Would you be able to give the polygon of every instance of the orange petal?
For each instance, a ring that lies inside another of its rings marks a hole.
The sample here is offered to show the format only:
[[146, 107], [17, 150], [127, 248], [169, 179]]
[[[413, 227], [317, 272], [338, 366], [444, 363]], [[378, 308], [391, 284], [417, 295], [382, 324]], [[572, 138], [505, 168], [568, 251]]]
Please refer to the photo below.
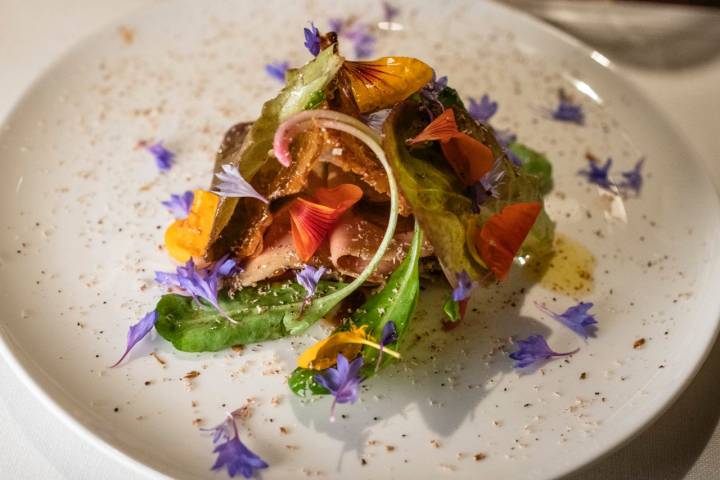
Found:
[[464, 133], [459, 133], [448, 140], [440, 143], [445, 158], [465, 185], [470, 186], [474, 184], [481, 179], [483, 175], [491, 170], [495, 161], [492, 151], [485, 145]]
[[425, 128], [422, 132], [412, 139], [408, 140], [408, 144], [415, 144], [428, 141], [440, 140], [441, 141], [446, 141], [455, 136], [460, 134], [457, 126], [453, 109], [447, 108], [442, 114], [438, 116], [429, 124]]
[[520, 248], [542, 209], [542, 204], [537, 202], [530, 203], [518, 203], [507, 206], [500, 212], [492, 216], [484, 225], [475, 239], [476, 247], [479, 251], [482, 258], [489, 268], [499, 280], [504, 280], [512, 264], [513, 258]]
[[342, 184], [332, 188], [317, 188], [314, 193], [315, 198], [323, 205], [332, 208], [342, 210], [343, 213], [350, 208], [362, 198], [363, 192], [361, 188], [353, 184]]
[[440, 141], [443, 154], [445, 158], [465, 185], [473, 185], [486, 173], [491, 170], [495, 160], [491, 150], [486, 146], [465, 133], [459, 131], [456, 122], [454, 112], [450, 107], [434, 120], [419, 134], [407, 143], [414, 144], [427, 141]]
[[307, 349], [302, 353], [298, 359], [298, 366], [302, 368], [310, 368], [318, 370], [323, 370], [332, 366], [336, 363], [338, 354], [342, 353], [348, 360], [352, 360], [359, 354], [363, 344], [367, 341], [367, 335], [365, 332], [366, 325], [349, 331], [337, 332], [318, 342]]
[[219, 197], [213, 193], [202, 190], [196, 190], [188, 217], [182, 220], [177, 220], [169, 226], [165, 233], [164, 240], [165, 246], [170, 256], [181, 263], [185, 263], [192, 257], [201, 257], [205, 255], [209, 242], [215, 214], [219, 201]]
[[342, 67], [350, 80], [350, 85], [353, 95], [362, 114], [390, 107], [404, 100], [427, 84], [432, 79], [432, 69], [421, 61], [408, 57], [384, 57], [371, 61], [346, 61]]
[[309, 260], [345, 211], [352, 207], [362, 196], [362, 190], [357, 186], [350, 184], [343, 184], [331, 189], [320, 188], [316, 190], [316, 195], [321, 203], [316, 203], [300, 198], [293, 200], [289, 207], [291, 230], [296, 251], [300, 259], [305, 262]]

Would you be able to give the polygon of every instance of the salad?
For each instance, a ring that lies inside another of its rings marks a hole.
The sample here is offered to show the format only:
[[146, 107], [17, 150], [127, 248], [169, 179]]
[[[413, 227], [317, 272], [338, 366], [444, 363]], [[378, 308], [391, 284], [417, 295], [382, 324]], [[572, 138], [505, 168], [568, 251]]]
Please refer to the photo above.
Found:
[[[290, 390], [303, 398], [332, 395], [334, 404], [355, 402], [360, 384], [403, 357], [403, 340], [412, 330], [413, 312], [420, 294], [421, 277], [445, 277], [448, 286], [445, 304], [437, 307], [445, 329], [455, 328], [464, 318], [471, 293], [482, 295], [482, 287], [505, 280], [516, 258], [542, 258], [553, 252], [554, 226], [544, 209], [543, 197], [552, 188], [551, 167], [545, 157], [486, 123], [496, 108], [487, 96], [467, 107], [456, 91], [427, 64], [416, 58], [392, 56], [369, 61], [349, 60], [340, 55], [338, 37], [333, 31], [322, 36], [314, 26], [305, 32], [306, 45], [314, 58], [298, 69], [287, 69], [279, 95], [267, 101], [255, 122], [241, 122], [229, 128], [217, 152], [214, 173], [208, 188], [174, 196], [165, 204], [177, 217], [163, 235], [168, 255], [179, 264], [174, 272], [157, 272], [156, 281], [169, 288], [154, 310], [129, 330], [126, 353], [153, 328], [179, 351], [212, 352], [236, 346], [303, 334], [322, 318], [334, 322], [335, 331], [297, 356], [297, 366], [287, 380]], [[218, 456], [215, 468], [234, 468], [244, 474], [267, 465], [240, 443], [233, 415], [214, 430]], [[156, 158], [171, 154], [157, 145]], [[241, 455], [244, 463], [232, 466]], [[537, 347], [530, 337], [528, 348]]]

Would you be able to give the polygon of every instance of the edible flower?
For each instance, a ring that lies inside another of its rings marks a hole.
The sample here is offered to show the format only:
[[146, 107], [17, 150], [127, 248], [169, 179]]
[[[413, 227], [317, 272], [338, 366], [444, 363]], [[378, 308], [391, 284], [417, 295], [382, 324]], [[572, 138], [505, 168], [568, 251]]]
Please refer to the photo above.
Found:
[[383, 16], [385, 22], [392, 22], [399, 13], [399, 8], [395, 7], [388, 2], [384, 1], [382, 3], [383, 11], [384, 15]]
[[376, 373], [380, 366], [383, 354], [384, 347], [389, 344], [394, 343], [398, 340], [398, 335], [395, 323], [391, 320], [384, 324], [379, 343], [380, 347], [378, 356], [375, 368]]
[[130, 327], [127, 336], [127, 344], [126, 349], [118, 361], [109, 368], [113, 368], [120, 364], [135, 345], [151, 331], [157, 320], [157, 312], [153, 310], [154, 311], [148, 313], [137, 323]]
[[163, 146], [161, 141], [147, 147], [147, 151], [152, 154], [155, 160], [157, 167], [159, 171], [164, 172], [169, 171], [174, 161], [175, 154]]
[[456, 273], [456, 277], [457, 283], [453, 290], [452, 295], [452, 299], [457, 302], [459, 302], [468, 299], [471, 295], [472, 290], [478, 285], [477, 282], [472, 281], [472, 280], [467, 272], [463, 270], [462, 272]]
[[190, 212], [194, 197], [194, 193], [191, 191], [186, 191], [183, 195], [172, 194], [169, 200], [161, 202], [173, 215], [177, 220], [183, 220], [187, 218]]
[[344, 355], [338, 354], [336, 359], [337, 367], [327, 369], [322, 373], [315, 375], [315, 380], [331, 392], [334, 398], [331, 408], [330, 422], [335, 422], [335, 408], [337, 403], [341, 404], [346, 403], [354, 404], [357, 400], [359, 395], [359, 385], [363, 380], [359, 374], [360, 370], [363, 365], [363, 358], [359, 357], [355, 359], [350, 363]]
[[255, 474], [257, 470], [267, 468], [268, 464], [257, 455], [248, 449], [240, 440], [234, 413], [229, 413], [225, 421], [216, 427], [210, 430], [214, 432], [213, 443], [215, 444], [222, 439], [226, 441], [216, 446], [213, 452], [219, 454], [211, 469], [214, 470], [220, 470], [226, 468], [229, 476], [234, 477], [238, 472], [246, 478], [252, 478]]
[[218, 293], [221, 280], [225, 277], [232, 274], [236, 269], [236, 261], [225, 256], [208, 268], [197, 269], [192, 258], [183, 266], [177, 266], [176, 273], [160, 272], [155, 272], [155, 280], [160, 284], [180, 289], [191, 296], [200, 305], [199, 299], [203, 299], [232, 322], [237, 323], [219, 306]]
[[284, 83], [285, 79], [285, 75], [289, 67], [289, 61], [278, 61], [276, 62], [267, 64], [265, 67], [265, 70], [268, 75], [277, 80]]
[[543, 304], [535, 302], [536, 307], [547, 315], [563, 324], [577, 334], [586, 339], [595, 332], [597, 322], [593, 315], [587, 312], [595, 305], [591, 303], [581, 302], [577, 305], [568, 308], [564, 313], [560, 314], [554, 312], [549, 309]]
[[471, 197], [473, 201], [473, 210], [476, 214], [480, 211], [480, 207], [490, 198], [499, 198], [500, 194], [498, 190], [499, 185], [505, 174], [505, 170], [504, 170], [501, 162], [497, 161], [492, 170], [483, 175], [478, 182], [471, 186]]
[[492, 151], [486, 146], [465, 133], [458, 130], [453, 109], [448, 108], [415, 137], [407, 141], [411, 145], [427, 141], [439, 141], [445, 158], [465, 185], [470, 186], [479, 181], [487, 172], [491, 170], [495, 162]]
[[327, 268], [323, 267], [316, 268], [310, 265], [305, 265], [303, 269], [299, 272], [296, 275], [297, 282], [307, 291], [306, 301], [312, 298], [315, 294], [318, 283], [325, 272]]
[[432, 79], [432, 69], [422, 61], [409, 57], [383, 57], [372, 61], [345, 61], [342, 68], [349, 78], [351, 90], [361, 113], [367, 113], [391, 107], [406, 99], [419, 90]]
[[343, 29], [343, 36], [352, 43], [355, 55], [358, 59], [366, 58], [372, 55], [376, 40], [375, 36], [371, 33], [369, 26], [363, 23], [355, 23], [354, 28], [352, 29]]
[[328, 21], [330, 31], [335, 32], [338, 36], [339, 34], [340, 36], [344, 29], [344, 25], [345, 23], [343, 19], [339, 18], [330, 18]]
[[572, 103], [572, 101], [568, 95], [561, 88], [558, 93], [559, 99], [559, 103], [555, 110], [550, 112], [551, 116], [554, 120], [573, 123], [580, 125], [584, 125], [584, 114], [580, 105]]
[[196, 190], [187, 217], [181, 220], [177, 220], [169, 226], [165, 233], [164, 244], [170, 256], [179, 262], [186, 262], [193, 257], [201, 257], [205, 254], [210, 238], [215, 213], [220, 199], [216, 194], [202, 190]]
[[439, 98], [439, 94], [448, 86], [448, 76], [443, 76], [438, 78], [434, 69], [433, 68], [431, 79], [420, 91], [420, 95], [422, 100], [421, 107], [429, 114], [430, 120], [434, 119], [433, 109], [427, 104], [430, 102], [438, 106], [440, 111], [446, 110]]
[[480, 256], [488, 267], [495, 275], [498, 280], [502, 280], [507, 276], [514, 258], [536, 220], [542, 209], [542, 204], [537, 202], [511, 204], [505, 207], [499, 212], [490, 217], [482, 227], [480, 231], [475, 237], [475, 244]]
[[636, 195], [639, 195], [641, 189], [643, 184], [643, 178], [641, 170], [644, 163], [644, 157], [638, 161], [633, 169], [629, 171], [620, 173], [626, 179], [621, 183], [620, 187], [625, 190], [633, 190]]
[[506, 155], [515, 165], [519, 167], [522, 165], [522, 161], [512, 150], [510, 146], [517, 141], [517, 135], [511, 131], [507, 129], [500, 130], [496, 128], [495, 133], [495, 137], [498, 142], [502, 148]]
[[337, 332], [318, 342], [304, 351], [298, 359], [298, 366], [302, 368], [309, 368], [317, 370], [323, 370], [330, 367], [336, 363], [336, 358], [339, 353], [343, 354], [346, 358], [354, 358], [359, 354], [363, 344], [379, 350], [383, 348], [384, 352], [396, 358], [400, 358], [400, 354], [387, 348], [381, 347], [381, 345], [369, 339], [365, 331], [366, 325], [349, 330]]
[[496, 113], [498, 109], [498, 103], [495, 101], [491, 101], [490, 97], [485, 93], [481, 98], [479, 102], [470, 96], [469, 101], [468, 112], [472, 118], [481, 123], [487, 123]]
[[319, 30], [315, 27], [313, 22], [310, 22], [310, 28], [304, 28], [304, 36], [305, 40], [304, 45], [313, 56], [317, 56], [320, 51], [320, 41]]
[[216, 178], [222, 182], [214, 188], [213, 192], [223, 197], [240, 198], [246, 197], [255, 198], [267, 204], [269, 203], [267, 199], [257, 192], [242, 176], [235, 165], [225, 164], [221, 166], [223, 171], [215, 174]]
[[570, 352], [562, 353], [555, 352], [551, 349], [542, 335], [531, 335], [525, 340], [517, 340], [518, 349], [508, 356], [515, 361], [514, 368], [524, 368], [539, 361], [549, 359], [556, 357], [571, 355], [578, 352], [579, 348]]
[[580, 170], [577, 175], [585, 176], [589, 183], [597, 185], [605, 189], [610, 190], [613, 185], [612, 181], [609, 177], [609, 171], [612, 165], [612, 159], [608, 158], [606, 162], [602, 167], [598, 167], [598, 161], [593, 155], [588, 155], [587, 157], [589, 164], [589, 170]]
[[363, 195], [362, 189], [352, 184], [342, 184], [332, 189], [319, 188], [314, 192], [319, 204], [302, 198], [296, 198], [290, 205], [289, 209], [291, 224], [291, 231], [296, 252], [302, 261], [306, 262], [310, 259], [343, 214], [355, 204]]

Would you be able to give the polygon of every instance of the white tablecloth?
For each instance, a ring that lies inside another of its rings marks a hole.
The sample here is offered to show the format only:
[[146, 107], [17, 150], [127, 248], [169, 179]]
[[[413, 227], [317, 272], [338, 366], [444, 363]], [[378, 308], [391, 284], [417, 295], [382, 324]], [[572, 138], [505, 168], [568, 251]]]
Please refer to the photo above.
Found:
[[[576, 476], [572, 480], [652, 479], [663, 480], [687, 479], [700, 480], [720, 478], [720, 379], [720, 345], [716, 345], [699, 375], [678, 401], [650, 428], [622, 449]], [[0, 359], [0, 479], [117, 479], [130, 480], [143, 478], [90, 445], [48, 412], [19, 381], [4, 362]], [[0, 0], [0, 118], [4, 117], [35, 76], [80, 38], [115, 19], [146, 4], [151, 0]], [[707, 165], [718, 185], [720, 181], [720, 56], [701, 65], [679, 71], [647, 71], [625, 68], [625, 72], [673, 121]]]

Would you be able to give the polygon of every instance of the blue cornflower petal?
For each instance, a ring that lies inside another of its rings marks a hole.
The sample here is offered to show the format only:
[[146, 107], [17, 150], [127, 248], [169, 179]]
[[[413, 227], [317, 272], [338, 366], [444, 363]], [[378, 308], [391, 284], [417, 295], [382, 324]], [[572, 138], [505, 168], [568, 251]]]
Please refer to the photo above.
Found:
[[214, 470], [220, 470], [226, 468], [229, 476], [234, 477], [238, 472], [246, 478], [250, 478], [254, 476], [257, 470], [267, 468], [268, 464], [264, 461], [256, 454], [248, 449], [240, 440], [233, 414], [229, 414], [229, 418], [222, 424], [215, 428], [216, 432], [213, 440], [213, 444], [225, 437], [226, 441], [216, 446], [213, 452], [219, 454], [211, 469]]
[[580, 125], [584, 125], [584, 114], [581, 106], [573, 103], [569, 97], [560, 89], [559, 96], [559, 103], [555, 110], [551, 111], [550, 114], [553, 119], [559, 121], [573, 123]]
[[161, 202], [173, 215], [177, 219], [181, 220], [187, 218], [194, 199], [194, 193], [191, 191], [187, 191], [181, 195], [173, 194], [169, 200]]
[[471, 192], [471, 197], [473, 201], [473, 209], [477, 214], [480, 210], [480, 208], [489, 198], [499, 198], [500, 194], [498, 189], [501, 182], [505, 175], [505, 171], [501, 162], [497, 160], [492, 169], [483, 175], [475, 184], [470, 187]]
[[359, 23], [355, 25], [354, 29], [344, 31], [344, 37], [349, 40], [350, 40], [353, 46], [355, 54], [358, 58], [366, 58], [372, 55], [376, 39], [366, 24]]
[[379, 344], [383, 347], [389, 344], [397, 341], [398, 337], [396, 326], [394, 322], [391, 320], [386, 322], [383, 328], [380, 339]]
[[589, 302], [588, 303], [582, 302], [574, 306], [567, 309], [564, 313], [560, 314], [554, 312], [550, 310], [543, 304], [535, 302], [536, 306], [547, 315], [563, 324], [577, 334], [585, 339], [592, 335], [596, 329], [597, 322], [593, 315], [587, 312], [595, 305]]
[[278, 61], [276, 62], [267, 64], [265, 67], [265, 70], [268, 75], [277, 80], [284, 83], [285, 79], [285, 75], [289, 67], [289, 61]]
[[456, 273], [457, 284], [453, 290], [452, 295], [453, 301], [459, 302], [465, 300], [469, 298], [473, 289], [478, 285], [477, 282], [472, 281], [469, 275], [466, 271], [461, 271], [463, 272]]
[[399, 8], [395, 7], [387, 2], [383, 1], [382, 4], [384, 15], [384, 20], [387, 22], [391, 22], [399, 13]]
[[223, 171], [215, 174], [216, 178], [222, 182], [214, 188], [212, 192], [221, 196], [235, 198], [255, 198], [267, 204], [268, 200], [255, 190], [243, 177], [235, 165], [225, 164], [221, 166]]
[[304, 36], [305, 40], [304, 45], [313, 56], [317, 56], [320, 51], [320, 43], [319, 30], [315, 27], [313, 22], [310, 22], [310, 29], [304, 27]]
[[157, 320], [157, 311], [152, 311], [147, 314], [137, 323], [130, 327], [127, 336], [127, 346], [125, 351], [118, 361], [110, 368], [112, 368], [120, 364], [135, 345], [151, 331]]
[[608, 158], [606, 162], [602, 167], [599, 167], [593, 156], [588, 158], [589, 166], [589, 170], [580, 170], [578, 174], [586, 177], [589, 183], [597, 185], [609, 191], [614, 184], [609, 177], [609, 171], [612, 165], [612, 159]]
[[363, 364], [363, 359], [361, 355], [350, 363], [343, 354], [338, 354], [336, 367], [327, 369], [323, 372], [314, 376], [315, 380], [327, 389], [335, 397], [331, 409], [331, 415], [330, 420], [334, 421], [335, 404], [339, 403], [348, 403], [353, 404], [358, 399], [359, 393], [359, 386], [363, 379], [359, 376], [359, 372]]
[[579, 349], [570, 352], [562, 353], [555, 352], [551, 349], [542, 335], [533, 335], [524, 340], [517, 340], [518, 349], [508, 356], [515, 361], [514, 368], [524, 368], [536, 362], [549, 359], [555, 357], [570, 355], [576, 353]]
[[224, 257], [208, 268], [197, 269], [192, 258], [183, 266], [177, 266], [176, 273], [160, 272], [155, 272], [155, 278], [156, 282], [168, 286], [178, 288], [194, 298], [195, 300], [202, 299], [229, 319], [234, 322], [222, 309], [219, 304], [218, 297], [218, 293], [221, 279], [235, 272], [235, 261]]
[[620, 187], [626, 190], [633, 190], [636, 195], [639, 195], [641, 189], [643, 184], [643, 178], [641, 170], [643, 166], [645, 158], [643, 158], [638, 161], [633, 169], [629, 171], [621, 173], [625, 180], [621, 183]]
[[315, 294], [318, 283], [325, 272], [327, 268], [323, 267], [316, 268], [310, 265], [305, 265], [303, 269], [296, 274], [297, 282], [307, 291], [306, 299], [312, 298]]
[[338, 35], [341, 35], [344, 29], [344, 20], [339, 18], [332, 18], [328, 20], [329, 26], [330, 31], [334, 32]]
[[152, 154], [155, 160], [157, 168], [162, 172], [165, 172], [169, 170], [174, 162], [174, 154], [169, 150], [163, 146], [162, 142], [157, 142], [157, 143], [146, 148], [148, 152]]
[[468, 113], [477, 121], [483, 123], [487, 123], [496, 113], [498, 109], [498, 103], [495, 101], [491, 101], [490, 97], [485, 93], [481, 98], [479, 102], [470, 96], [469, 100]]

